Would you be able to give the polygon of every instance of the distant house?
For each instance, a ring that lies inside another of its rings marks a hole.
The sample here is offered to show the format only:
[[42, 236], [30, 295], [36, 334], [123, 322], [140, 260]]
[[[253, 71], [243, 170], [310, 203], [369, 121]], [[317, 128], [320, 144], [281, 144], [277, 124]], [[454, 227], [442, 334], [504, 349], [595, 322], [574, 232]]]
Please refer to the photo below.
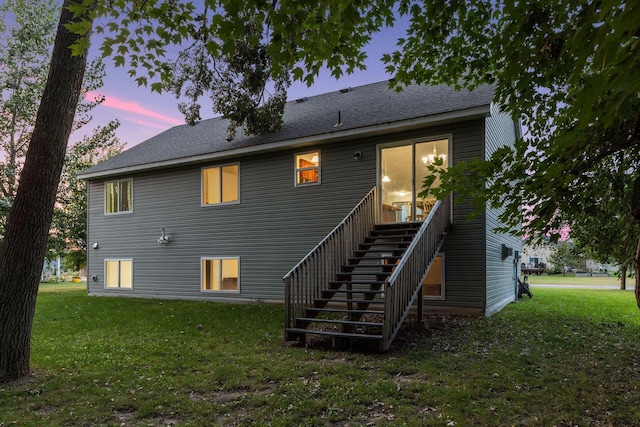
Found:
[[538, 275], [543, 273], [548, 267], [548, 263], [555, 246], [547, 242], [533, 245], [527, 240], [523, 245], [521, 261], [522, 263], [521, 267], [523, 272], [526, 274], [533, 274]]
[[[533, 245], [530, 240], [525, 240], [523, 244], [521, 266], [522, 272], [526, 274], [534, 274], [538, 275], [543, 273], [548, 269], [552, 269], [554, 266], [551, 260], [552, 255], [558, 245], [550, 242], [547, 238], [541, 242]], [[615, 272], [619, 269], [616, 265], [599, 262], [582, 255], [583, 254], [577, 254], [577, 265], [572, 270], [578, 273], [599, 273]], [[572, 238], [565, 239], [573, 250], [574, 243]]]
[[88, 294], [242, 302], [284, 302], [287, 338], [303, 338], [310, 331], [351, 339], [362, 338], [380, 341], [380, 348], [387, 348], [413, 302], [430, 310], [490, 315], [515, 299], [521, 239], [494, 233], [498, 211], [492, 210], [468, 223], [469, 204], [418, 197], [428, 164], [438, 157], [448, 165], [478, 157], [485, 158], [500, 146], [514, 144], [520, 127], [491, 104], [493, 87], [481, 87], [469, 93], [442, 86], [411, 86], [398, 93], [383, 82], [288, 102], [282, 130], [261, 136], [245, 136], [240, 129], [234, 139], [227, 138], [228, 121], [220, 118], [174, 127], [80, 174], [88, 183], [89, 209]]

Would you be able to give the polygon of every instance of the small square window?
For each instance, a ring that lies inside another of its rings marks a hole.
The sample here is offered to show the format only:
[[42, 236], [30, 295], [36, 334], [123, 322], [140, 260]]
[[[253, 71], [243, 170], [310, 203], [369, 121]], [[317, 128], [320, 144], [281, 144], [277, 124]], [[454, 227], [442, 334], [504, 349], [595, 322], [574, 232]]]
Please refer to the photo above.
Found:
[[300, 186], [320, 183], [320, 151], [312, 151], [314, 152], [303, 153], [295, 155], [295, 182], [296, 186]]
[[125, 180], [111, 181], [105, 183], [105, 214], [129, 213], [133, 211], [132, 196], [132, 179], [127, 179]]
[[133, 261], [130, 259], [126, 260], [105, 260], [105, 288], [125, 288], [130, 289], [132, 288], [133, 274], [132, 267], [133, 269]]
[[239, 292], [239, 258], [202, 258], [201, 265], [201, 291], [208, 291]]
[[207, 168], [202, 169], [202, 205], [208, 205], [239, 202], [239, 164]]

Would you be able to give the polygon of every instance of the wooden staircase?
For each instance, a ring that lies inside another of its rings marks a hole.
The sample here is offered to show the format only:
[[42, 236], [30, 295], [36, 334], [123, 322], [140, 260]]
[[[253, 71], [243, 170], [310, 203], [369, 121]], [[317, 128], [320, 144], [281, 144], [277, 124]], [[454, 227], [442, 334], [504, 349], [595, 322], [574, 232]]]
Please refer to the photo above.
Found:
[[330, 280], [321, 291], [319, 297], [314, 299], [311, 307], [304, 308], [304, 316], [295, 318], [295, 327], [285, 328], [288, 338], [304, 342], [308, 334], [331, 336], [337, 343], [355, 339], [375, 341], [382, 341], [384, 292], [385, 281], [392, 275], [393, 271], [422, 224], [420, 221], [410, 223], [378, 224], [357, 248], [335, 275], [334, 280]]
[[424, 222], [389, 224], [376, 224], [377, 189], [374, 187], [339, 224], [283, 277], [285, 296], [285, 340], [304, 342], [308, 334], [332, 336], [335, 346], [345, 342], [352, 344], [355, 339], [377, 343], [380, 351], [388, 350], [415, 301], [419, 320], [423, 317], [422, 282], [440, 249], [451, 224], [451, 200], [449, 196], [435, 204]]

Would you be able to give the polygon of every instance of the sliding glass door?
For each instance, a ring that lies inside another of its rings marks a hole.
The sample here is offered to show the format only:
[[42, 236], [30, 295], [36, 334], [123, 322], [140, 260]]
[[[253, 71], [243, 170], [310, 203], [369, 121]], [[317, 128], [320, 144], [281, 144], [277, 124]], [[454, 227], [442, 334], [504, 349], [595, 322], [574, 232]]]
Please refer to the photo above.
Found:
[[[423, 221], [435, 203], [435, 197], [430, 195], [426, 197], [417, 197], [423, 189], [423, 182], [429, 172], [427, 166], [440, 158], [447, 166], [449, 161], [449, 139], [439, 139], [438, 140], [413, 143], [380, 148], [380, 155], [379, 184], [381, 191], [381, 220], [385, 223]], [[440, 181], [436, 180], [434, 186], [438, 185]]]

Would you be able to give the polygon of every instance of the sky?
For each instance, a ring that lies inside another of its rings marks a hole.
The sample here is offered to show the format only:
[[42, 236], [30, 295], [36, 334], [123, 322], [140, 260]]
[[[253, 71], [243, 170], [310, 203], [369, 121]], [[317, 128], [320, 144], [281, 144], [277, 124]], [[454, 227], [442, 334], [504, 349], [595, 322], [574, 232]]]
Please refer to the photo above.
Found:
[[[138, 87], [135, 81], [128, 76], [126, 68], [113, 66], [111, 59], [105, 59], [106, 73], [103, 87], [96, 92], [105, 96], [105, 101], [93, 110], [93, 119], [89, 126], [75, 133], [71, 138], [72, 143], [80, 139], [98, 125], [102, 126], [115, 119], [119, 120], [121, 124], [117, 132], [119, 139], [129, 148], [154, 136], [174, 126], [184, 124], [183, 115], [178, 111], [175, 96], [169, 93], [160, 94], [153, 92], [147, 87]], [[381, 57], [383, 53], [391, 53], [395, 48], [397, 39], [404, 34], [404, 30], [397, 27], [384, 30], [374, 36], [367, 48], [368, 58], [366, 62], [366, 70], [342, 77], [338, 80], [332, 77], [328, 71], [323, 70], [311, 88], [300, 82], [294, 82], [288, 92], [288, 99], [292, 100], [335, 91], [342, 88], [359, 86], [392, 78], [385, 72]], [[201, 113], [203, 119], [215, 117], [205, 96]], [[98, 56], [98, 45], [94, 44], [90, 51], [90, 56]], [[88, 95], [95, 96], [95, 92]]]

